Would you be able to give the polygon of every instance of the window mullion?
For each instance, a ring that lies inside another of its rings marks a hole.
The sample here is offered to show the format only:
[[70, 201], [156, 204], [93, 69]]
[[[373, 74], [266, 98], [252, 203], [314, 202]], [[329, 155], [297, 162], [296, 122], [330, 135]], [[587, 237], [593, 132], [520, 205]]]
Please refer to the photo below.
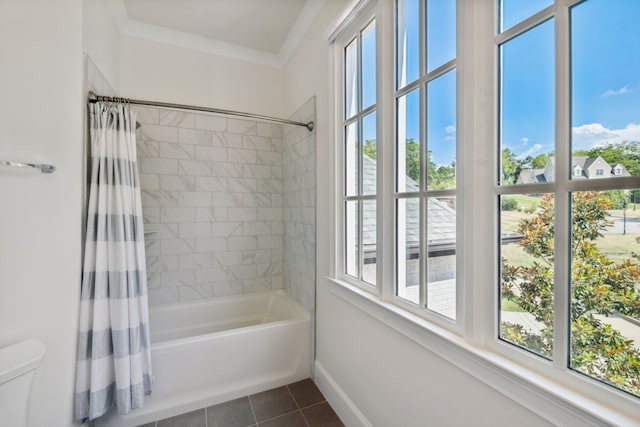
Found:
[[554, 352], [553, 363], [556, 368], [563, 370], [567, 369], [569, 357], [570, 323], [569, 309], [570, 297], [570, 225], [569, 162], [571, 148], [569, 142], [571, 137], [570, 108], [570, 56], [569, 11], [568, 7], [564, 5], [559, 5], [556, 11], [555, 28], [556, 35], [555, 39], [556, 85], [555, 89], [556, 107], [556, 126], [555, 130], [556, 150], [555, 175], [557, 183], [557, 190], [555, 198], [555, 229], [554, 252]]
[[394, 61], [384, 60], [394, 57], [394, 11], [393, 2], [380, 2], [378, 8], [377, 24], [378, 50], [379, 54], [376, 58], [377, 64], [378, 123], [377, 121], [379, 139], [383, 141], [378, 148], [381, 155], [378, 167], [378, 190], [380, 195], [378, 199], [378, 234], [379, 240], [378, 247], [382, 249], [382, 255], [378, 270], [379, 276], [378, 292], [383, 300], [390, 300], [394, 294], [395, 251], [393, 247], [395, 216], [394, 199], [395, 179], [388, 179], [395, 175], [394, 164], [395, 104], [393, 93], [395, 85], [395, 70]]
[[426, 60], [427, 56], [426, 52], [427, 46], [426, 35], [427, 37], [426, 22], [426, 2], [420, 2], [419, 7], [419, 77], [420, 82], [419, 89], [419, 113], [420, 154], [419, 158], [420, 168], [420, 183], [419, 187], [420, 191], [419, 204], [419, 233], [420, 237], [419, 248], [420, 259], [419, 266], [419, 307], [423, 309], [427, 309], [427, 241], [428, 237], [427, 230], [427, 201], [426, 197], [427, 183], [427, 163], [426, 154], [428, 149], [426, 135], [426, 118], [427, 114], [426, 105], [426, 87], [425, 76], [427, 68]]
[[419, 248], [420, 257], [419, 268], [419, 307], [427, 309], [427, 264], [428, 252], [427, 207], [427, 152], [428, 148], [426, 136], [426, 119], [427, 113], [426, 108], [426, 89], [427, 85], [424, 81], [420, 86], [419, 94], [420, 98], [420, 110], [419, 121], [421, 145], [420, 152], [420, 170], [419, 213], [419, 233], [420, 237]]

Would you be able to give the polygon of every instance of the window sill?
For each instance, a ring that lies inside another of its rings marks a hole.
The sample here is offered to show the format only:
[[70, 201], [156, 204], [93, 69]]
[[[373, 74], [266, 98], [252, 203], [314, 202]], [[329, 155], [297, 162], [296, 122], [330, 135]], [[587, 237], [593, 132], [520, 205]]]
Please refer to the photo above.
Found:
[[603, 405], [603, 404], [521, 366], [493, 352], [472, 345], [461, 337], [420, 317], [412, 314], [392, 304], [381, 301], [375, 296], [357, 287], [335, 278], [328, 278], [330, 291], [335, 295], [393, 329], [402, 335], [441, 357], [475, 378], [510, 398], [521, 405], [556, 425], [574, 425], [591, 426], [614, 425], [638, 425], [637, 419], [632, 418]]

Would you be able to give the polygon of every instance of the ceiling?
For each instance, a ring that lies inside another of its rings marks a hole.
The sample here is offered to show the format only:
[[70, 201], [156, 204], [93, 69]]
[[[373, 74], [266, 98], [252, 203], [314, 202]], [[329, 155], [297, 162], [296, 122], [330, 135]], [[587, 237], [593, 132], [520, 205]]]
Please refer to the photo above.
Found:
[[283, 66], [317, 15], [325, 0], [109, 0], [111, 10], [121, 33], [132, 36], [212, 53], [219, 55], [275, 66]]

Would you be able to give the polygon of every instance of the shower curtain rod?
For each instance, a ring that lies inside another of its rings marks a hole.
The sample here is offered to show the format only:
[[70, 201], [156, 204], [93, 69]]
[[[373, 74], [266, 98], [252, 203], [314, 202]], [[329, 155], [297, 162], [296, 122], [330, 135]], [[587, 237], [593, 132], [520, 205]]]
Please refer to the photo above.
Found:
[[267, 116], [243, 112], [206, 107], [179, 104], [151, 101], [105, 96], [98, 95], [91, 91], [88, 93], [88, 102], [93, 103], [100, 101], [123, 102], [127, 102], [131, 104], [187, 110], [194, 110], [219, 114], [239, 116], [293, 125], [305, 127], [310, 131], [313, 131], [315, 125], [313, 121], [307, 123]]

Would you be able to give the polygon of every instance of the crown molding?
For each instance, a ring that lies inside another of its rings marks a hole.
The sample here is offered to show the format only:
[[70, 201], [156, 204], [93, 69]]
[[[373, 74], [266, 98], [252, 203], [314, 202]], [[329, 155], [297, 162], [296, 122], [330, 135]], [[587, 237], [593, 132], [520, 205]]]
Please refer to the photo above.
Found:
[[289, 59], [318, 15], [326, 0], [307, 0], [305, 4], [277, 54], [270, 53], [196, 35], [142, 22], [137, 20], [130, 19], [123, 0], [107, 0], [114, 20], [121, 34], [128, 36], [207, 53], [233, 59], [264, 65], [282, 68]]
[[307, 0], [281, 47], [278, 56], [282, 65], [286, 64], [297, 47], [300, 43], [311, 26], [319, 14], [320, 11], [326, 2], [326, 0]]
[[377, 2], [374, 0], [352, 0], [343, 10], [334, 23], [325, 32], [324, 37], [332, 44], [348, 26], [371, 6]]

